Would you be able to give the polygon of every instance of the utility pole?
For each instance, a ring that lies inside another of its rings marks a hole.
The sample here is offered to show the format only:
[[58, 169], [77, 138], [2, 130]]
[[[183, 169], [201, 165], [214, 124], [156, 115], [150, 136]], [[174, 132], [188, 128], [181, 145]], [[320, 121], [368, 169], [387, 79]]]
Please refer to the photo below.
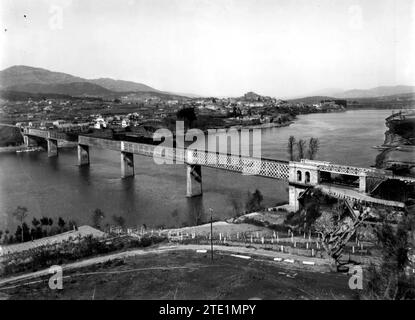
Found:
[[211, 259], [213, 262], [213, 220], [212, 215], [213, 209], [211, 208], [209, 208], [210, 213], [210, 217], [211, 231], [210, 241], [211, 243]]

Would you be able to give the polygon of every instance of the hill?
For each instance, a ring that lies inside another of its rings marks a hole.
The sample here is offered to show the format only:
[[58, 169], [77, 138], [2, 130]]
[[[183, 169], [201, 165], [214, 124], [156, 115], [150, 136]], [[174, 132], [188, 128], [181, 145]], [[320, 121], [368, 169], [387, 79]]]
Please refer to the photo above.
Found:
[[70, 83], [42, 84], [36, 83], [30, 83], [19, 85], [11, 86], [7, 88], [9, 92], [10, 91], [40, 94], [57, 94], [73, 96], [104, 96], [112, 93], [111, 91], [100, 86], [87, 82], [72, 82]]
[[327, 96], [307, 96], [309, 97], [305, 97], [293, 99], [289, 99], [288, 101], [295, 103], [314, 104], [320, 103], [323, 100], [331, 100], [335, 99], [335, 98]]
[[26, 66], [14, 66], [0, 71], [0, 88], [4, 89], [17, 86], [29, 84], [59, 84], [66, 83], [79, 82], [86, 81], [84, 79], [67, 74], [58, 72], [53, 72], [45, 69]]
[[92, 79], [87, 81], [94, 84], [95, 84], [112, 91], [117, 92], [160, 92], [160, 91], [141, 83], [131, 82], [133, 81], [116, 80], [109, 78], [101, 78], [97, 79]]
[[114, 93], [129, 92], [160, 92], [160, 91], [141, 83], [131, 82], [133, 81], [116, 80], [108, 78], [92, 79], [87, 79], [60, 72], [56, 72], [40, 68], [19, 65], [21, 66], [13, 66], [4, 70], [0, 71], [0, 89], [4, 92], [21, 92], [35, 94], [60, 94], [72, 96], [106, 96]]
[[366, 98], [385, 97], [395, 95], [409, 94], [415, 92], [415, 86], [398, 85], [396, 86], [381, 86], [368, 89], [361, 89], [343, 90], [335, 88], [332, 88], [320, 90], [307, 95], [308, 96], [330, 96], [336, 98], [347, 99]]
[[415, 92], [415, 86], [397, 85], [399, 86], [381, 86], [369, 89], [364, 90], [358, 89], [350, 90], [346, 91], [339, 95], [339, 97], [344, 98], [363, 98], [378, 97], [382, 97], [396, 95], [411, 93]]

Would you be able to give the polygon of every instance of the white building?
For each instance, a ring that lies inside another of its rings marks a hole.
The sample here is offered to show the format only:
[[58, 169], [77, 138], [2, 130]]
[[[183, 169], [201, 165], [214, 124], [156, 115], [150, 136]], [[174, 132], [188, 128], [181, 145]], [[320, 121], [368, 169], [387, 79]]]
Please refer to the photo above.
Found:
[[98, 129], [105, 128], [107, 127], [107, 123], [102, 116], [99, 116], [99, 117], [95, 119], [94, 128]]

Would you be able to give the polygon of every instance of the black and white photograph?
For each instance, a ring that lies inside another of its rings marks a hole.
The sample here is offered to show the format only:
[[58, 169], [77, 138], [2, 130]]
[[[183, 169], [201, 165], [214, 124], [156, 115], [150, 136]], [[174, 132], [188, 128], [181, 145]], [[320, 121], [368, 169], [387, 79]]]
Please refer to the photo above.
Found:
[[152, 313], [163, 319], [241, 317], [259, 318], [265, 300], [415, 300], [415, 0], [0, 0], [0, 300], [152, 300]]

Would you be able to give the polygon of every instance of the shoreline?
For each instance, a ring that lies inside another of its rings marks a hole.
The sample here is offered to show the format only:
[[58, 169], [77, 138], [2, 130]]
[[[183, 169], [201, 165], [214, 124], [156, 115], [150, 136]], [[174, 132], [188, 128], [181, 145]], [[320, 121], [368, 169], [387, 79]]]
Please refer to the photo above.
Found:
[[23, 150], [27, 148], [25, 145], [20, 145], [22, 146], [16, 146], [4, 147], [0, 147], [0, 153], [10, 153], [15, 152], [19, 150]]
[[265, 129], [274, 128], [285, 127], [289, 126], [295, 122], [295, 120], [290, 120], [290, 121], [283, 123], [267, 123], [256, 125], [237, 125], [229, 127], [231, 129], [235, 129], [239, 130], [244, 129]]

